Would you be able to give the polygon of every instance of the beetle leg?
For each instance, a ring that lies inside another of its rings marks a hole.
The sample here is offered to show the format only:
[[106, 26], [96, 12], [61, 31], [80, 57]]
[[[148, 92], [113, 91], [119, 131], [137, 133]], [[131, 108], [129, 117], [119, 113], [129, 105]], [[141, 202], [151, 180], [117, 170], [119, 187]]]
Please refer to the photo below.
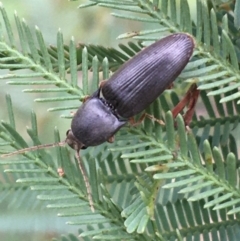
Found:
[[194, 108], [196, 104], [200, 92], [201, 91], [197, 90], [197, 85], [195, 84], [193, 84], [189, 89], [183, 99], [176, 105], [172, 111], [173, 116], [175, 119], [177, 115], [186, 107], [187, 107], [187, 110], [184, 116], [184, 120], [186, 125], [189, 125], [190, 122], [194, 113]]
[[145, 113], [145, 117], [146, 117], [154, 121], [163, 126], [165, 125], [164, 121], [161, 120], [154, 117], [154, 116], [147, 113]]
[[107, 142], [112, 143], [114, 142], [115, 138], [116, 137], [112, 136], [107, 140]]
[[90, 97], [88, 94], [87, 96], [86, 96], [82, 99], [82, 103], [86, 102]]
[[107, 81], [108, 80], [102, 80], [99, 84], [99, 88], [101, 89]]
[[160, 124], [161, 125], [165, 125], [165, 123], [163, 121], [156, 118], [154, 116], [147, 113], [143, 113], [139, 119], [139, 120], [136, 121], [132, 116], [129, 120], [129, 123], [133, 126], [137, 126], [142, 123], [145, 118], [148, 118]]
[[[176, 105], [172, 111], [173, 116], [174, 120], [178, 114], [186, 107], [187, 107], [187, 110], [183, 117], [184, 119], [185, 125], [188, 126], [192, 119], [192, 117], [194, 113], [194, 108], [198, 99], [200, 91], [198, 90], [197, 89], [197, 85], [195, 84], [193, 84], [189, 89], [182, 100]], [[165, 125], [165, 123], [161, 120], [157, 119], [153, 116], [146, 113], [145, 112], [145, 116], [150, 119], [154, 121], [155, 121], [161, 125]]]
[[146, 116], [146, 113], [144, 113], [140, 116], [139, 120], [135, 120], [134, 117], [130, 117], [129, 120], [130, 125], [134, 127], [140, 125], [142, 123]]
[[[197, 102], [199, 94], [199, 91], [196, 84], [193, 84], [189, 89], [186, 94], [180, 102], [176, 105], [172, 111], [173, 116], [174, 120], [180, 112], [183, 111], [184, 108], [187, 107], [187, 110], [183, 117], [184, 119], [185, 125], [188, 126], [192, 119], [194, 112], [194, 108]], [[156, 122], [160, 125], [165, 125], [165, 123], [163, 121], [156, 118], [154, 116], [147, 113], [143, 113], [139, 119], [139, 120], [135, 121], [133, 117], [129, 118], [129, 123], [133, 126], [137, 126], [142, 123], [142, 121], [146, 118], [148, 118]]]
[[[183, 117], [184, 119], [185, 125], [188, 126], [192, 119], [194, 112], [194, 108], [198, 99], [200, 91], [197, 89], [197, 85], [195, 84], [193, 84], [189, 89], [182, 100], [176, 105], [172, 111], [173, 116], [174, 120], [178, 114], [186, 107], [187, 107], [187, 110]], [[153, 116], [146, 113], [143, 115], [145, 115], [144, 117], [146, 117], [154, 121], [155, 121], [161, 125], [165, 125], [165, 123], [161, 120], [157, 119]], [[145, 118], [141, 119], [143, 120]]]
[[168, 85], [167, 89], [172, 89], [174, 85], [172, 82], [170, 85], [169, 83], [169, 87]]
[[[197, 85], [195, 84], [193, 84], [189, 89], [183, 99], [176, 105], [172, 111], [172, 112], [174, 119], [175, 119], [178, 114], [186, 107], [187, 107], [187, 110], [183, 117], [184, 117], [184, 121], [186, 126], [188, 126], [191, 121], [192, 117], [194, 113], [194, 108], [198, 99], [199, 93], [201, 91], [197, 90]], [[156, 122], [161, 125], [165, 125], [165, 123], [161, 120], [154, 117], [154, 116], [147, 113], [143, 113], [139, 119], [139, 120], [136, 121], [133, 117], [129, 118], [129, 123], [133, 126], [137, 126], [142, 123], [145, 118], [148, 118]]]

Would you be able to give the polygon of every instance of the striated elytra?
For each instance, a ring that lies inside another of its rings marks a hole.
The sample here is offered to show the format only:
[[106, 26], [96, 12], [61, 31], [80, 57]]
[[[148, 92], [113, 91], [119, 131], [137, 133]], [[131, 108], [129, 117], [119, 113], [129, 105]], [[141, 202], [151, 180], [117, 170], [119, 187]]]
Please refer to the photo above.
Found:
[[126, 124], [129, 118], [143, 111], [175, 80], [187, 64], [193, 52], [194, 46], [194, 41], [191, 35], [181, 33], [177, 33], [164, 38], [147, 47], [127, 62], [120, 68], [94, 93], [81, 105], [72, 120], [71, 129], [67, 133], [66, 141], [70, 146], [76, 150], [87, 148], [89, 146], [95, 146], [107, 141], [111, 141], [113, 136], [120, 128]]

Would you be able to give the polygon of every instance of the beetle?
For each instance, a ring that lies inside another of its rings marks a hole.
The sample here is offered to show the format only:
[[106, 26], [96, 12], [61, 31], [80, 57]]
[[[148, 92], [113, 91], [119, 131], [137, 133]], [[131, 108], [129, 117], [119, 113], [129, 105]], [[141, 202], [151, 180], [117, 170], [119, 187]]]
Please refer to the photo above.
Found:
[[74, 149], [78, 151], [86, 148], [90, 146], [95, 146], [107, 141], [112, 142], [114, 134], [127, 123], [130, 118], [138, 114], [148, 107], [178, 76], [187, 64], [193, 52], [194, 46], [194, 42], [193, 37], [188, 34], [182, 33], [176, 33], [163, 38], [147, 47], [127, 62], [121, 67], [110, 77], [108, 81], [104, 81], [100, 86], [98, 90], [91, 95], [78, 109], [72, 120], [71, 129], [67, 131], [66, 143]]
[[[186, 66], [193, 53], [194, 47], [194, 41], [191, 35], [183, 33], [178, 33], [167, 36], [145, 48], [119, 68], [107, 81], [102, 82], [98, 90], [93, 93], [79, 108], [73, 118], [71, 124], [71, 129], [67, 131], [66, 137], [65, 141], [53, 144], [48, 144], [27, 148], [1, 156], [4, 157], [48, 147], [68, 145], [75, 150], [76, 158], [85, 182], [90, 207], [94, 212], [94, 207], [89, 182], [83, 165], [79, 156], [80, 149], [85, 149], [90, 146], [97, 146], [107, 141], [112, 142], [115, 133], [128, 122], [130, 118], [138, 114], [148, 107], [178, 76]], [[187, 102], [192, 93], [188, 92], [187, 96], [177, 109], [182, 109]], [[61, 166], [58, 170], [61, 177], [65, 174]], [[196, 100], [190, 100], [190, 106], [194, 106]]]

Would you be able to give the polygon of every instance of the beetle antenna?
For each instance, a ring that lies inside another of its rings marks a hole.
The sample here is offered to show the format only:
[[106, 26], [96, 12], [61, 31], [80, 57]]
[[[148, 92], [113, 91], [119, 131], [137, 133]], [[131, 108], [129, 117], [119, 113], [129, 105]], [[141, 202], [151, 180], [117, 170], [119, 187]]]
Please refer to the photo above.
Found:
[[7, 157], [19, 154], [23, 154], [23, 153], [37, 150], [47, 148], [59, 146], [64, 146], [66, 143], [66, 141], [62, 141], [62, 142], [47, 144], [39, 145], [31, 147], [26, 148], [19, 150], [9, 153], [1, 155], [1, 157]]
[[92, 196], [90, 185], [84, 166], [79, 154], [80, 150], [76, 150], [76, 154], [75, 155], [78, 162], [78, 165], [81, 172], [84, 180], [87, 193], [87, 195], [90, 207], [93, 213], [94, 212], [95, 212]]

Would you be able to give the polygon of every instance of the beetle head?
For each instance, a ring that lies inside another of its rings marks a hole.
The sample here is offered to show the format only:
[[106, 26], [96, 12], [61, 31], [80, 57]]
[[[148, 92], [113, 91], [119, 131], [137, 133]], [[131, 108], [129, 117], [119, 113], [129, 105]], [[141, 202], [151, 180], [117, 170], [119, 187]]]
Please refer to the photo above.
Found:
[[84, 149], [88, 148], [76, 138], [73, 134], [71, 129], [69, 129], [66, 133], [66, 137], [65, 142], [73, 149], [77, 151], [79, 151], [80, 149]]

